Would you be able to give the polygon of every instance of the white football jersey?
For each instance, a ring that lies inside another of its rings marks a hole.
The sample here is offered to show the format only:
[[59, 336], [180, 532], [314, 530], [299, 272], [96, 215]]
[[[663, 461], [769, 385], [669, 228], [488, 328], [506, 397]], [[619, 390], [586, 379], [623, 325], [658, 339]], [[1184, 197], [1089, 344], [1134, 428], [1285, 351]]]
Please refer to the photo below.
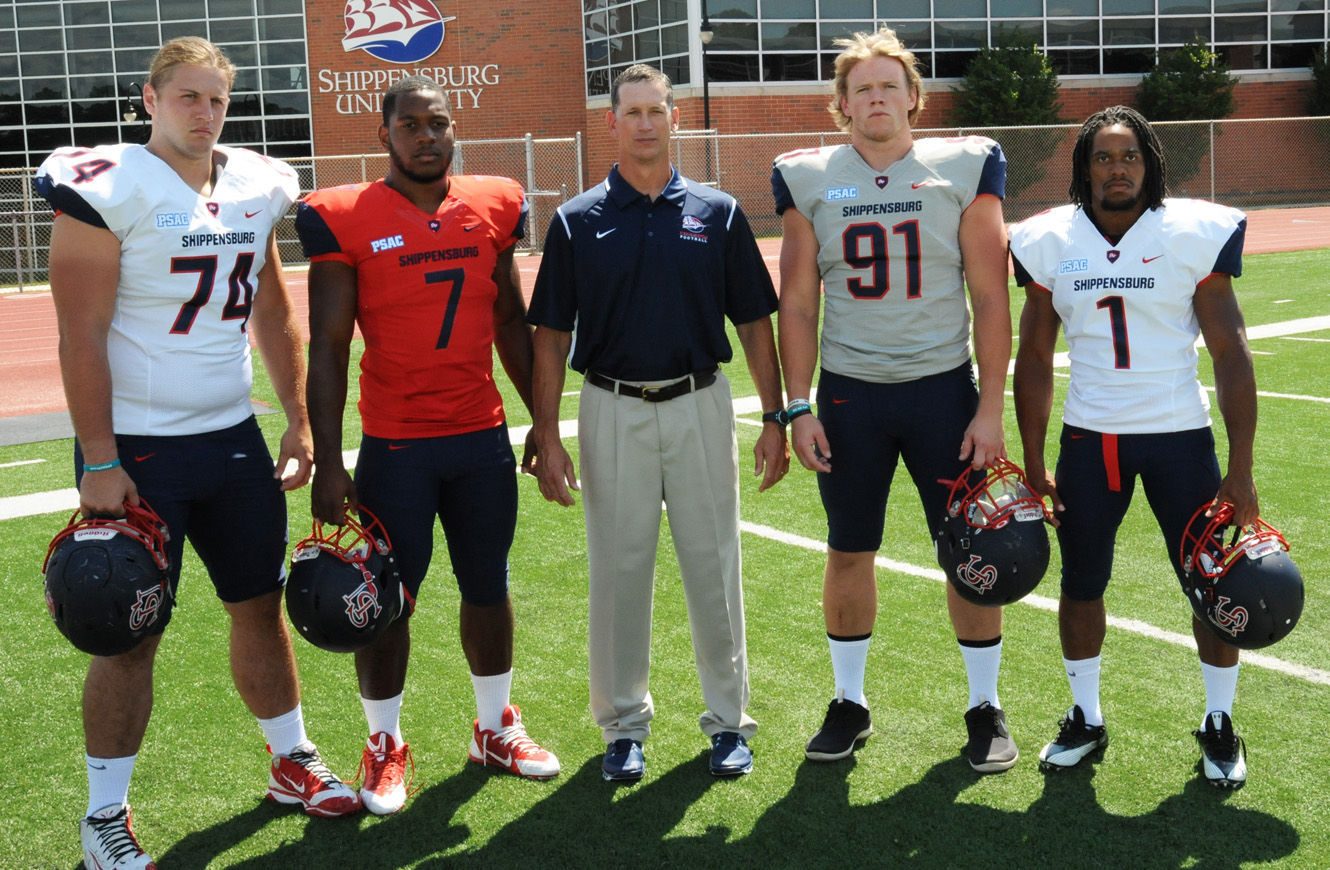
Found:
[[1199, 328], [1192, 301], [1198, 285], [1214, 273], [1239, 276], [1246, 215], [1238, 210], [1200, 200], [1166, 199], [1162, 208], [1147, 210], [1115, 245], [1110, 243], [1080, 208], [1068, 205], [1039, 214], [1011, 227], [1011, 248], [1018, 285], [1034, 284], [1049, 291], [1066, 336], [1071, 373], [1063, 420], [1070, 425], [1112, 434], [1164, 433], [1200, 428], [1210, 425], [1209, 400], [1197, 377]]
[[252, 371], [247, 325], [272, 229], [300, 194], [296, 174], [287, 165], [244, 149], [216, 146], [226, 156], [210, 196], [204, 197], [187, 185], [172, 168], [140, 145], [114, 145], [91, 148], [60, 148], [39, 168], [36, 188], [58, 210], [80, 220], [109, 229], [121, 242], [119, 286], [107, 346], [112, 378], [114, 432], [137, 435], [185, 435], [220, 430], [249, 418]]
[[869, 166], [851, 145], [794, 151], [775, 158], [772, 179], [778, 214], [792, 206], [812, 223], [819, 243], [818, 266], [826, 296], [820, 345], [821, 364], [826, 370], [870, 382], [903, 382], [954, 369], [970, 360], [970, 323], [958, 237], [962, 212], [980, 195], [1004, 196], [1006, 162], [998, 143], [980, 136], [951, 139], [917, 139], [907, 155], [880, 173]]

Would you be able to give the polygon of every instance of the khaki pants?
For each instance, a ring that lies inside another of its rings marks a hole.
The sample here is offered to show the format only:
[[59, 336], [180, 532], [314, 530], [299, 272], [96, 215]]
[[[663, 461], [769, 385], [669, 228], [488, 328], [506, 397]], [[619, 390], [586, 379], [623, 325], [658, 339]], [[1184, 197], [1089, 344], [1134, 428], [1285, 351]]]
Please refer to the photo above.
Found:
[[713, 385], [659, 404], [618, 395], [587, 383], [582, 389], [579, 414], [579, 454], [589, 559], [589, 668], [591, 709], [607, 743], [624, 737], [643, 741], [649, 734], [654, 705], [648, 688], [654, 572], [663, 500], [682, 576], [696, 663], [706, 708], [698, 723], [707, 737], [721, 731], [736, 731], [751, 739], [758, 725], [744, 712], [749, 699], [741, 577], [738, 470], [735, 424], [728, 381], [719, 372]]

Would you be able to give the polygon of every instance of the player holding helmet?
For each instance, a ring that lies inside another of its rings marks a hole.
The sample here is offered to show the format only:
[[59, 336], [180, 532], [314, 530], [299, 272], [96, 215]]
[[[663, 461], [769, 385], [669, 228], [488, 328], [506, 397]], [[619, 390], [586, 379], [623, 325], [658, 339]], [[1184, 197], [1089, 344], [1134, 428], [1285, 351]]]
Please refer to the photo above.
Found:
[[[399, 79], [385, 92], [379, 138], [391, 161], [385, 179], [314, 192], [300, 204], [296, 225], [310, 260], [311, 338], [309, 394], [318, 472], [311, 490], [314, 519], [338, 526], [360, 503], [370, 508], [386, 530], [407, 595], [414, 601], [431, 562], [435, 521], [441, 522], [461, 596], [460, 631], [477, 705], [469, 758], [528, 778], [546, 779], [559, 773], [559, 760], [528, 737], [518, 708], [510, 704], [514, 618], [508, 590], [508, 553], [514, 537], [518, 497], [514, 456], [492, 367], [494, 350], [527, 407], [531, 402], [532, 347], [513, 252], [524, 233], [527, 209], [520, 185], [508, 178], [448, 175], [454, 144], [453, 120], [446, 93], [431, 79], [415, 76]], [[373, 814], [394, 814], [407, 798], [402, 776], [409, 748], [401, 733], [400, 714], [411, 641], [408, 618], [400, 618], [354, 656], [370, 736], [363, 756], [361, 797]], [[342, 423], [350, 345], [357, 322], [364, 337], [359, 408], [363, 433], [354, 481], [342, 466]]]
[[[250, 151], [218, 145], [236, 69], [216, 46], [194, 36], [169, 41], [156, 55], [143, 91], [153, 128], [147, 144], [58, 149], [39, 169], [36, 188], [57, 209], [50, 249], [50, 277], [60, 330], [60, 365], [77, 440], [74, 458], [83, 513], [119, 518], [144, 495], [169, 528], [166, 545], [172, 587], [178, 578], [186, 538], [199, 554], [230, 617], [231, 666], [238, 692], [259, 721], [272, 753], [268, 796], [316, 815], [342, 815], [360, 808], [355, 792], [330, 774], [304, 730], [295, 663], [281, 607], [287, 532], [284, 492], [306, 484], [311, 469], [311, 441], [304, 399], [300, 336], [283, 280], [273, 228], [298, 195], [294, 171]], [[152, 709], [152, 668], [161, 634], [156, 633], [121, 655], [93, 657], [82, 697], [90, 799], [82, 830], [86, 865], [99, 868], [145, 868], [153, 865], [130, 831], [127, 798], [130, 776]], [[288, 421], [275, 467], [251, 408], [250, 327]], [[282, 477], [289, 460], [296, 460], [295, 473]]]
[[[835, 65], [833, 117], [852, 139], [848, 145], [792, 152], [776, 158], [771, 181], [783, 227], [779, 324], [780, 352], [789, 398], [790, 444], [805, 467], [816, 472], [829, 527], [823, 605], [836, 689], [822, 727], [807, 745], [806, 756], [816, 761], [844, 758], [872, 729], [864, 687], [866, 659], [878, 608], [874, 560], [881, 545], [888, 493], [898, 461], [903, 459], [919, 493], [930, 532], [937, 537], [947, 506], [947, 484], [968, 464], [977, 469], [1006, 455], [1002, 416], [1011, 334], [1002, 212], [1006, 162], [998, 143], [981, 137], [915, 140], [911, 129], [923, 108], [924, 94], [914, 55], [887, 29], [846, 39]], [[1018, 760], [997, 695], [1003, 611], [966, 600], [948, 583], [947, 605], [969, 680], [966, 758], [980, 772], [1006, 771]], [[813, 416], [808, 401], [819, 356], [818, 413]], [[978, 386], [971, 362], [969, 290]], [[818, 325], [823, 288], [826, 300], [819, 346]]]
[[[1108, 743], [1099, 696], [1100, 657], [1106, 622], [1103, 596], [1112, 568], [1115, 536], [1139, 476], [1172, 558], [1177, 559], [1190, 518], [1204, 504], [1207, 517], [1227, 502], [1236, 525], [1254, 524], [1258, 515], [1252, 452], [1257, 413], [1254, 371], [1232, 279], [1240, 274], [1246, 216], [1234, 209], [1198, 200], [1166, 199], [1164, 158], [1155, 132], [1137, 111], [1117, 105], [1092, 115], [1081, 128], [1073, 154], [1071, 203], [1013, 226], [1010, 243], [1018, 284], [1027, 288], [1015, 372], [1016, 406], [1030, 486], [1054, 500], [1063, 568], [1059, 620], [1064, 661], [1074, 704], [1040, 757], [1046, 770], [1070, 767]], [[1204, 716], [1197, 732], [1206, 780], [1217, 786], [1239, 788], [1247, 779], [1243, 745], [1230, 720], [1238, 673], [1238, 651], [1196, 619], [1192, 620], [1207, 696]], [[1052, 403], [1053, 354], [1059, 326], [1066, 332], [1071, 371], [1055, 476], [1046, 469], [1044, 450]], [[1218, 399], [1229, 441], [1227, 472], [1222, 478], [1215, 454], [1207, 396], [1197, 378], [1196, 337], [1203, 336], [1213, 362]]]

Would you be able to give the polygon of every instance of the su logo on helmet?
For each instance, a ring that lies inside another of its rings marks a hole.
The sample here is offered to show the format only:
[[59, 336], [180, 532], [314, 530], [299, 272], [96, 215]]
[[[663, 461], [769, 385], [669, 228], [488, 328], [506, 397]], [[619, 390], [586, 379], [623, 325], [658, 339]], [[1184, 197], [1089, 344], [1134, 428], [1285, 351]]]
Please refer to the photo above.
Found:
[[43, 565], [45, 603], [55, 625], [75, 647], [94, 656], [115, 656], [131, 651], [148, 637], [161, 633], [169, 622], [174, 601], [166, 547], [167, 526], [145, 501], [136, 506], [126, 502], [124, 518], [82, 518], [77, 510], [50, 543]]
[[980, 473], [968, 466], [956, 481], [941, 481], [950, 485], [946, 510], [936, 538], [937, 558], [953, 588], [966, 600], [985, 606], [1001, 606], [1021, 599], [1036, 587], [1046, 571], [1051, 552], [1046, 528], [1047, 508], [1031, 491], [1021, 469], [1006, 459], [998, 459]]
[[400, 579], [389, 537], [379, 521], [367, 510], [360, 508], [364, 524], [348, 514], [344, 526], [325, 526], [315, 520], [311, 534], [294, 547], [285, 595], [288, 615], [300, 635], [316, 646], [332, 652], [352, 652], [375, 642], [393, 621], [408, 611], [412, 603]]
[[1195, 512], [1184, 533], [1179, 553], [1183, 587], [1196, 618], [1226, 643], [1244, 649], [1258, 649], [1273, 644], [1291, 632], [1300, 618], [1306, 594], [1301, 573], [1288, 555], [1289, 543], [1279, 531], [1260, 518], [1245, 528], [1233, 524], [1233, 505], [1221, 504], [1210, 518], [1205, 516], [1208, 503]]

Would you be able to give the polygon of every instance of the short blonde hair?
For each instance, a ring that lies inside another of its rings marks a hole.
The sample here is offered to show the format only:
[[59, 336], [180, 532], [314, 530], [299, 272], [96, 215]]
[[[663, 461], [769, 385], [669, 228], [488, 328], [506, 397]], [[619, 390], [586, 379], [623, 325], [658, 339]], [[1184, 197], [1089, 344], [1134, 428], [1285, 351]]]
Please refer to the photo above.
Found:
[[201, 37], [186, 36], [174, 39], [164, 44], [154, 58], [149, 71], [148, 82], [155, 88], [161, 88], [169, 79], [177, 66], [197, 66], [215, 68], [226, 76], [228, 92], [233, 85], [236, 71], [236, 67], [219, 47]]
[[836, 39], [835, 45], [843, 50], [834, 61], [833, 98], [828, 107], [837, 127], [845, 132], [851, 129], [851, 119], [843, 113], [840, 103], [848, 94], [848, 77], [853, 68], [861, 61], [876, 57], [885, 57], [897, 59], [904, 67], [908, 84], [916, 92], [916, 103], [908, 114], [908, 121], [913, 127], [924, 107], [925, 99], [922, 80], [916, 56], [904, 46], [891, 28], [885, 26], [872, 34], [856, 33], [848, 38]]

